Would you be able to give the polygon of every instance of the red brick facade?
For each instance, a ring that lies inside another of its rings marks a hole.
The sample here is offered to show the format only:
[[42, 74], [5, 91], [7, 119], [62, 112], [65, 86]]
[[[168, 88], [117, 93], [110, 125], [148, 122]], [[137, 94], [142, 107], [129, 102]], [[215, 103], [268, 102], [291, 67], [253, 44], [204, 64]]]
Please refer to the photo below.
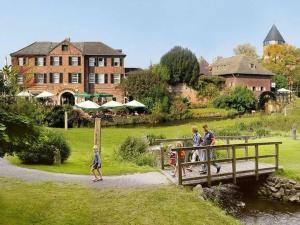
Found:
[[[17, 54], [11, 54], [12, 66], [20, 66], [20, 71], [25, 70], [34, 76], [34, 79], [31, 79], [28, 90], [34, 93], [39, 93], [43, 91], [47, 91], [55, 94], [53, 101], [57, 104], [61, 104], [61, 97], [63, 93], [68, 92], [73, 95], [77, 92], [86, 92], [91, 94], [103, 92], [105, 93], [112, 94], [116, 101], [123, 102], [124, 98], [124, 94], [119, 87], [119, 82], [125, 75], [124, 64], [125, 54], [115, 55], [98, 54], [96, 55], [87, 55], [80, 48], [66, 40], [56, 45], [45, 55], [27, 54], [22, 55], [22, 52]], [[43, 65], [39, 66], [37, 64], [38, 57], [43, 57], [45, 61]], [[78, 60], [78, 65], [70, 65], [71, 57]], [[94, 66], [90, 66], [89, 62], [89, 58], [93, 58], [96, 62]], [[42, 73], [44, 76], [44, 82], [39, 82], [38, 78], [40, 78]], [[116, 66], [112, 64], [113, 59], [115, 61], [120, 61], [119, 65]], [[77, 74], [77, 82], [72, 79], [73, 75], [71, 74]], [[24, 65], [19, 65], [19, 58], [24, 61]], [[102, 60], [103, 64], [98, 64], [98, 60]], [[98, 77], [104, 78], [100, 83]], [[93, 79], [89, 80], [90, 74], [92, 74]], [[119, 77], [116, 81], [113, 78], [114, 76]], [[26, 74], [21, 74], [23, 77], [23, 82]], [[75, 103], [79, 101], [75, 96]], [[68, 47], [63, 49], [63, 45]], [[58, 59], [60, 61], [53, 62]]]

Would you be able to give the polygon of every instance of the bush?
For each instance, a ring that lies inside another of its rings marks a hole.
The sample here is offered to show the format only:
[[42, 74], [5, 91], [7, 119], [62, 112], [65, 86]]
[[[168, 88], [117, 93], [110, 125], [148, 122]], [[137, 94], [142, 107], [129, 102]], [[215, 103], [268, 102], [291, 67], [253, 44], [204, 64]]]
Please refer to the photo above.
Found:
[[155, 141], [157, 139], [163, 139], [166, 137], [163, 135], [148, 134], [147, 133], [146, 138], [150, 146], [152, 146], [158, 144], [160, 144]]
[[148, 145], [145, 139], [133, 137], [127, 137], [124, 142], [123, 142], [119, 148], [117, 153], [121, 158], [125, 160], [132, 161], [136, 162], [136, 161], [140, 155], [144, 154], [147, 151]]
[[216, 98], [213, 102], [214, 106], [217, 108], [222, 108], [231, 109], [231, 108], [235, 109], [239, 112], [242, 113], [249, 112], [254, 109], [256, 108], [257, 101], [252, 91], [244, 87], [236, 87], [223, 95]]
[[240, 136], [241, 134], [240, 130], [233, 128], [229, 129], [227, 129], [217, 130], [215, 133], [216, 136]]
[[140, 155], [136, 158], [135, 163], [139, 166], [155, 166], [156, 159], [154, 154], [149, 153], [145, 153]]
[[[45, 116], [45, 122], [49, 125], [47, 126], [52, 127], [63, 128], [64, 126], [64, 115], [65, 111], [70, 112], [72, 108], [70, 107], [72, 106], [54, 106], [52, 110]], [[68, 121], [68, 126], [71, 127], [72, 127], [73, 121], [69, 120]]]
[[32, 164], [45, 164], [50, 165], [54, 163], [54, 157], [57, 150], [60, 152], [60, 158], [62, 163], [69, 157], [70, 153], [70, 148], [62, 135], [56, 132], [48, 130], [44, 130], [37, 140], [30, 144], [30, 146], [26, 146], [17, 153], [17, 155], [23, 163]]
[[259, 129], [255, 131], [257, 132], [255, 132], [258, 137], [262, 137], [270, 135], [270, 131], [266, 129], [262, 128]]

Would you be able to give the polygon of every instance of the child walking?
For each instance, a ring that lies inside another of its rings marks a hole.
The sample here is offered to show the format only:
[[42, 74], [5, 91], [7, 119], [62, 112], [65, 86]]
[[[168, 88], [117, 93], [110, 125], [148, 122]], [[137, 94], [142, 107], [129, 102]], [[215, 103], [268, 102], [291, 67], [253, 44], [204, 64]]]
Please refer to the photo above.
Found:
[[170, 159], [169, 163], [172, 168], [173, 168], [173, 172], [172, 176], [175, 177], [176, 175], [176, 152], [171, 150], [172, 148], [171, 144], [169, 147], [168, 145], [169, 151], [169, 155]]
[[[184, 162], [185, 158], [186, 155], [184, 149], [183, 151], [182, 149], [178, 151], [179, 158], [181, 162]], [[184, 145], [180, 142], [177, 142], [176, 145], [177, 148], [182, 148], [183, 146]], [[178, 162], [176, 162], [176, 165], [174, 173], [176, 177], [178, 166]], [[184, 177], [185, 175], [185, 169], [182, 165], [182, 173]]]
[[[102, 181], [103, 180], [102, 176], [101, 167], [101, 161], [99, 153], [99, 150], [97, 144], [96, 146], [95, 144], [93, 148], [94, 156], [93, 162], [91, 166], [91, 171], [95, 177], [93, 180], [94, 182], [98, 181]], [[95, 171], [97, 171], [99, 176], [99, 178], [97, 175]]]

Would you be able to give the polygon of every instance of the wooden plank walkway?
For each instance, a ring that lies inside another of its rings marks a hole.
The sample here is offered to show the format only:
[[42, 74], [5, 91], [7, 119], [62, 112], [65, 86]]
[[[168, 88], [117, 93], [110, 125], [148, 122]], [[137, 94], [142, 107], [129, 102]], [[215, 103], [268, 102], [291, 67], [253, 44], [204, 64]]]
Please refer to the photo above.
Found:
[[[215, 183], [230, 181], [231, 182], [233, 178], [232, 163], [220, 163], [221, 167], [221, 170], [217, 177], [213, 177], [216, 175], [216, 168], [211, 165], [211, 174], [212, 176], [211, 181]], [[236, 163], [236, 174], [237, 181], [239, 178], [252, 177], [256, 178], [255, 167], [255, 161], [249, 161], [240, 161]], [[193, 172], [186, 171], [186, 176], [183, 176], [183, 185], [203, 184], [207, 184], [207, 175], [199, 173], [200, 169], [199, 165], [193, 167]], [[258, 170], [258, 175], [264, 175], [274, 173], [275, 169], [274, 165], [270, 164], [263, 163], [259, 163]], [[162, 173], [172, 182], [177, 185], [178, 183], [178, 178], [172, 176], [172, 171], [169, 167], [168, 169], [162, 170]], [[195, 177], [198, 179], [193, 179]], [[188, 179], [192, 180], [186, 181]]]

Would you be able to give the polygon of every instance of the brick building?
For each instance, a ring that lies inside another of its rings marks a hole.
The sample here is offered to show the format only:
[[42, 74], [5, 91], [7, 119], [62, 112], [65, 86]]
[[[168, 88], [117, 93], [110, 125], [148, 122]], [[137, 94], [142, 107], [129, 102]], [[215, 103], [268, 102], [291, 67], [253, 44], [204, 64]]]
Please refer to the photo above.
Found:
[[[71, 42], [70, 39], [66, 39], [59, 43], [51, 42], [35, 42], [26, 47], [11, 54], [12, 65], [20, 68], [20, 73], [17, 78], [19, 84], [21, 85], [28, 80], [26, 76], [30, 73], [32, 78], [29, 82], [29, 86], [28, 90], [35, 94], [37, 94], [45, 90], [54, 94], [53, 100], [57, 104], [62, 104], [66, 102], [73, 104], [77, 102], [76, 93], [86, 92], [91, 94], [100, 93], [104, 93], [112, 95], [115, 100], [122, 102], [124, 99], [124, 94], [118, 86], [125, 73], [124, 64], [124, 59], [126, 55], [122, 53], [122, 50], [114, 49], [100, 42]], [[26, 71], [26, 74], [22, 74], [22, 71]]]
[[271, 79], [274, 74], [268, 70], [263, 67], [256, 59], [248, 56], [239, 55], [236, 56], [225, 58], [220, 59], [211, 65], [211, 72], [213, 76], [220, 76], [225, 78], [225, 86], [227, 87], [242, 86], [246, 87], [254, 92], [255, 96], [258, 97], [264, 92], [271, 90]]

